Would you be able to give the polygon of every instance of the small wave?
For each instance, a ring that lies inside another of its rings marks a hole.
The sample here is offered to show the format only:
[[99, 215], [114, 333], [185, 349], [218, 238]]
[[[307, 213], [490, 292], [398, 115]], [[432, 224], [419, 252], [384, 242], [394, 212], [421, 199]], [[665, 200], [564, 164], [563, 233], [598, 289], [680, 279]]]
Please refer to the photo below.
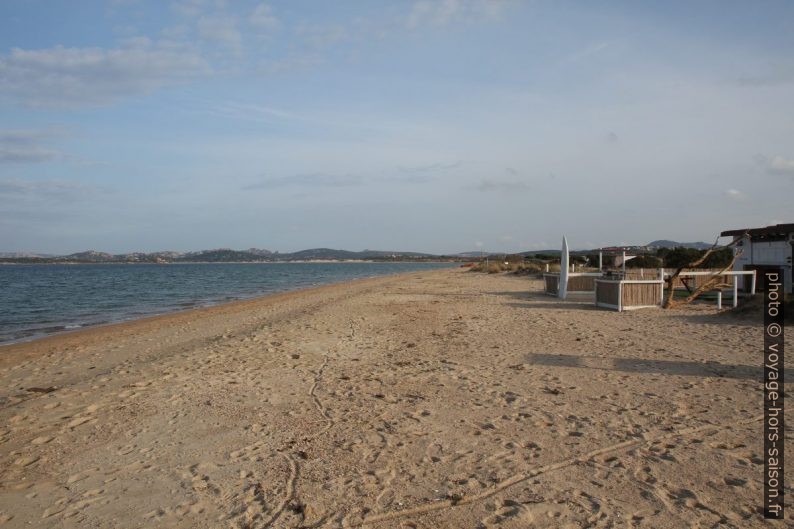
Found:
[[[41, 336], [198, 307], [215, 305], [231, 301], [373, 275], [373, 267], [377, 266], [379, 271], [396, 273], [427, 267], [411, 264], [397, 265], [385, 268], [381, 263], [351, 265], [348, 269], [339, 263], [297, 264], [270, 264], [265, 270], [259, 264], [241, 268], [238, 264], [195, 265], [185, 264], [158, 267], [75, 265], [9, 268], [11, 282], [28, 288], [18, 288], [14, 296], [0, 296], [0, 343], [26, 340]], [[27, 292], [41, 285], [48, 287], [33, 298]]]

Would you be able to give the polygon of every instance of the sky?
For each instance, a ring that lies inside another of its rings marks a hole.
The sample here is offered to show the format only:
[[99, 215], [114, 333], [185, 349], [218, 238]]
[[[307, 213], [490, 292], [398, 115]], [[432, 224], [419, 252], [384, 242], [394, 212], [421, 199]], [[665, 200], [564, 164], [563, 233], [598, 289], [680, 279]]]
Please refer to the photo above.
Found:
[[448, 253], [478, 250], [505, 252], [557, 248], [564, 233], [573, 248], [646, 243], [656, 239], [712, 241], [724, 230], [794, 221], [794, 2], [608, 2], [445, 0], [346, 1], [166, 0], [3, 0], [0, 4], [0, 252], [68, 253], [90, 249], [114, 252], [258, 247], [283, 252], [319, 247]]

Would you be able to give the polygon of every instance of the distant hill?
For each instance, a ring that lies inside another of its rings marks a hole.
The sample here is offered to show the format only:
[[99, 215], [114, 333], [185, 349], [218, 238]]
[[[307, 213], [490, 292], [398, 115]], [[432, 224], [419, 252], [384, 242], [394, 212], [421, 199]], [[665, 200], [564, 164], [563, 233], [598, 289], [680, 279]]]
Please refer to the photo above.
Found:
[[[236, 250], [228, 248], [215, 249], [190, 252], [160, 251], [147, 253], [141, 252], [133, 252], [122, 254], [113, 254], [91, 250], [64, 255], [58, 255], [21, 252], [0, 252], [0, 263], [160, 263], [183, 262], [274, 262], [319, 260], [334, 261], [357, 260], [379, 261], [406, 260], [466, 260], [475, 259], [485, 256], [502, 256], [506, 253], [485, 252], [478, 250], [444, 255], [415, 252], [370, 250], [354, 251], [326, 248], [315, 248], [286, 253], [274, 252], [266, 249], [250, 248], [243, 250]], [[620, 247], [624, 250], [637, 253], [655, 253], [655, 248], [671, 248], [680, 247], [700, 249], [708, 249], [713, 245], [703, 242], [678, 242], [670, 240], [656, 240], [643, 247], [637, 246]], [[540, 256], [544, 258], [552, 258], [561, 254], [559, 249], [521, 251], [507, 254], [528, 257]], [[572, 256], [597, 252], [598, 249], [588, 250], [580, 249], [571, 251]]]
[[678, 247], [691, 248], [702, 250], [708, 249], [712, 247], [712, 244], [707, 243], [703, 242], [679, 242], [668, 240], [657, 240], [647, 244], [647, 246], [651, 246], [659, 248], [674, 248]]
[[67, 259], [84, 262], [105, 262], [118, 260], [118, 258], [108, 253], [90, 250], [63, 256]]
[[358, 252], [325, 248], [316, 248], [278, 255], [281, 260], [345, 260], [403, 258], [425, 258], [436, 257], [431, 254], [412, 252], [380, 251], [369, 250], [365, 250]]
[[252, 254], [261, 255], [271, 255], [274, 253], [270, 251], [265, 249], [250, 248], [245, 251]]
[[0, 258], [45, 258], [54, 257], [54, 254], [46, 254], [30, 252], [0, 252]]
[[226, 248], [184, 253], [169, 251], [147, 253], [135, 252], [115, 255], [92, 250], [59, 256], [47, 256], [19, 253], [0, 254], [0, 262], [11, 263], [159, 263], [182, 262], [268, 262], [322, 260], [334, 261], [353, 260], [388, 261], [397, 260], [430, 260], [441, 259], [445, 257], [426, 253], [365, 250], [359, 252], [324, 248], [308, 249], [290, 253], [280, 253], [262, 249], [235, 250]]
[[296, 260], [323, 260], [358, 259], [362, 258], [362, 254], [358, 252], [325, 248], [315, 248], [279, 255], [281, 259]]
[[525, 257], [531, 257], [537, 255], [561, 255], [561, 249], [548, 249], [546, 250], [537, 250], [521, 252], [517, 255], [521, 255]]
[[249, 251], [241, 251], [229, 249], [215, 249], [213, 250], [206, 250], [195, 252], [190, 252], [179, 256], [173, 259], [173, 261], [180, 262], [193, 262], [197, 261], [202, 262], [235, 262], [258, 261], [267, 261], [270, 254], [253, 253]]
[[487, 256], [492, 257], [499, 257], [507, 255], [520, 255], [526, 257], [530, 257], [537, 254], [542, 254], [546, 255], [553, 254], [560, 255], [560, 249], [554, 250], [538, 250], [519, 252], [491, 252], [475, 251], [463, 252], [454, 254], [454, 257], [467, 258], [478, 258]]

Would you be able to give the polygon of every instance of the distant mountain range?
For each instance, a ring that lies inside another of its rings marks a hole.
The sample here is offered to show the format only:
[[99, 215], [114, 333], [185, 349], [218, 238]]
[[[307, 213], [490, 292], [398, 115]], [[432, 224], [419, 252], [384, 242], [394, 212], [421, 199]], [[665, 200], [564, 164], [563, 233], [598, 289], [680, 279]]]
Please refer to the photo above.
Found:
[[13, 258], [19, 258], [42, 257], [55, 257], [55, 254], [47, 254], [27, 252], [0, 252], [0, 258], [7, 258], [5, 259]]
[[416, 252], [381, 251], [365, 250], [358, 252], [325, 248], [317, 248], [288, 253], [272, 252], [268, 250], [253, 248], [245, 250], [235, 250], [225, 248], [192, 252], [182, 252], [166, 251], [147, 253], [136, 252], [123, 254], [112, 254], [93, 250], [64, 255], [50, 255], [20, 252], [0, 253], [0, 261], [26, 263], [159, 263], [186, 262], [271, 262], [320, 260], [329, 261], [352, 260], [384, 261], [415, 260], [431, 260], [448, 259], [449, 257]]
[[658, 248], [674, 248], [678, 247], [691, 248], [703, 250], [711, 248], [713, 244], [702, 242], [679, 242], [668, 240], [657, 240], [647, 244], [650, 246]]
[[[477, 258], [483, 255], [495, 255], [491, 252], [471, 251], [448, 255], [442, 255], [414, 252], [364, 250], [359, 252], [326, 248], [317, 248], [288, 253], [273, 252], [265, 249], [250, 248], [245, 250], [236, 250], [223, 248], [190, 252], [163, 251], [148, 253], [137, 252], [122, 254], [112, 254], [93, 250], [64, 255], [58, 255], [23, 252], [10, 252], [0, 253], [0, 262], [11, 263], [150, 263], [195, 262], [272, 262], [295, 261], [344, 261], [355, 260], [378, 261], [420, 260], [463, 260]], [[669, 240], [656, 240], [644, 246], [633, 246], [619, 247], [628, 251], [648, 253], [658, 248], [668, 248], [681, 247], [701, 249], [708, 249], [712, 245], [702, 242], [681, 243]], [[559, 255], [560, 249], [515, 252], [519, 255], [532, 256], [540, 254], [551, 255]], [[598, 251], [594, 250], [578, 250], [572, 253], [580, 254]]]
[[[674, 248], [678, 247], [691, 248], [703, 250], [711, 248], [712, 244], [701, 242], [680, 242], [669, 240], [656, 240], [644, 245], [615, 246], [602, 249], [610, 252], [620, 249], [630, 252], [641, 253], [653, 253], [660, 248]], [[535, 255], [560, 255], [560, 248], [555, 249], [534, 250], [517, 253], [528, 258]], [[585, 254], [599, 251], [599, 248], [586, 250], [584, 249], [574, 250], [570, 253], [579, 254]], [[457, 254], [458, 256], [475, 257], [482, 254], [479, 252], [468, 252]]]

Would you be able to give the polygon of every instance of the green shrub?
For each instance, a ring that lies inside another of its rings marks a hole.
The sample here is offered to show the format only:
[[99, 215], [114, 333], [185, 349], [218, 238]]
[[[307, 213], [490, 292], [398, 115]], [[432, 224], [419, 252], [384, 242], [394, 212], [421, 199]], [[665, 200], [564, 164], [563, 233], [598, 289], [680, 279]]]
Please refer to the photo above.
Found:
[[652, 256], [648, 255], [640, 255], [626, 262], [626, 268], [660, 268], [662, 265], [662, 260], [657, 257]]
[[[707, 250], [678, 247], [673, 249], [661, 248], [657, 251], [657, 257], [661, 258], [666, 268], [687, 268], [692, 263], [703, 257]], [[728, 266], [733, 258], [733, 250], [730, 248], [723, 248], [712, 253], [698, 268], [724, 268]]]

